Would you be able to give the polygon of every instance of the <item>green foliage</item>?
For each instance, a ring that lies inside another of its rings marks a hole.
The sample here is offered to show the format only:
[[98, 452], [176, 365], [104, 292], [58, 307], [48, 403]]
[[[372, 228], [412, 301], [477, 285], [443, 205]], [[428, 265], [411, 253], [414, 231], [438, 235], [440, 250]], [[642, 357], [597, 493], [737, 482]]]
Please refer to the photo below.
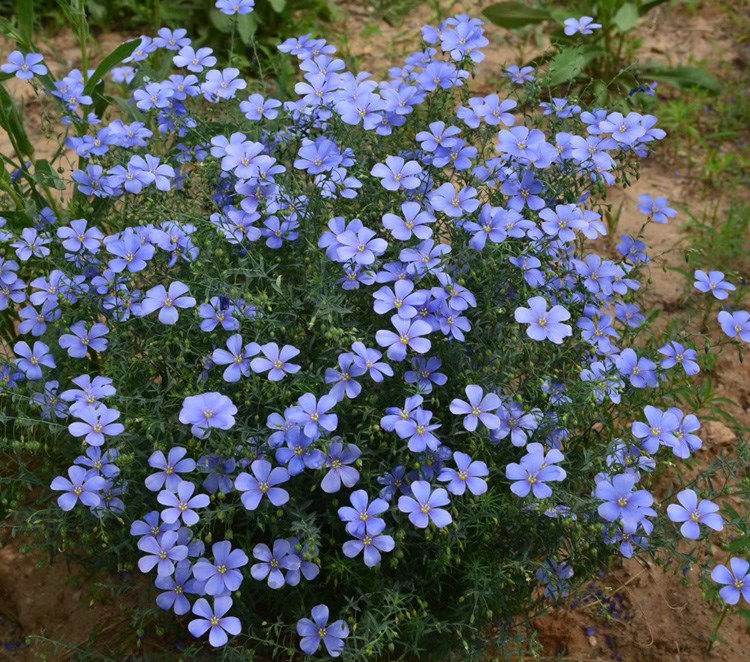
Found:
[[256, 0], [254, 13], [235, 17], [226, 16], [215, 9], [213, 0], [19, 0], [16, 6], [12, 0], [0, 0], [0, 16], [24, 24], [20, 32], [30, 35], [32, 24], [49, 29], [85, 25], [95, 31], [111, 31], [123, 34], [142, 34], [153, 35], [160, 27], [185, 28], [193, 39], [201, 45], [211, 47], [225, 58], [231, 51], [237, 59], [236, 64], [250, 68], [257, 60], [252, 48], [262, 55], [265, 44], [274, 46], [285, 38], [317, 30], [333, 18], [334, 6], [331, 0]]
[[[550, 70], [549, 84], [551, 96], [563, 96], [571, 94], [596, 99], [598, 103], [608, 103], [614, 97], [629, 93], [640, 87], [644, 78], [659, 81], [683, 90], [697, 88], [717, 95], [720, 86], [715, 78], [702, 68], [690, 66], [669, 67], [662, 65], [637, 62], [638, 41], [632, 34], [643, 16], [669, 0], [581, 0], [558, 7], [555, 3], [537, 2], [533, 5], [522, 2], [501, 2], [485, 8], [482, 14], [492, 23], [510, 29], [521, 29], [548, 24], [558, 53], [552, 61], [556, 66]], [[588, 35], [566, 36], [562, 30], [565, 19], [590, 16], [603, 27]], [[548, 61], [546, 56], [527, 63], [537, 66]], [[607, 86], [596, 85], [602, 80]], [[583, 46], [576, 45], [583, 40]]]

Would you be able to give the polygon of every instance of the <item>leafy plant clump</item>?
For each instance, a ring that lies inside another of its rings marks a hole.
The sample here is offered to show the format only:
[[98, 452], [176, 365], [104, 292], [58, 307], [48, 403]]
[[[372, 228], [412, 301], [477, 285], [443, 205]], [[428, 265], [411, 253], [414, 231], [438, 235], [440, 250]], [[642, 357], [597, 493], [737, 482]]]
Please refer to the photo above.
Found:
[[[285, 41], [279, 50], [298, 59], [302, 75], [291, 101], [263, 97], [232, 68], [221, 69], [209, 48], [194, 48], [185, 34], [124, 44], [92, 74], [76, 70], [56, 79], [33, 49], [28, 18], [19, 17], [19, 46], [1, 69], [47, 93], [60, 115], [60, 151], [51, 159], [38, 158], [12, 101], [0, 119], [14, 141], [4, 172], [0, 303], [8, 320], [2, 368], [3, 474], [14, 519], [42, 524], [47, 542], [64, 551], [97, 550], [97, 565], [139, 570], [155, 580], [157, 607], [180, 617], [196, 640], [184, 655], [222, 646], [223, 656], [320, 654], [358, 661], [416, 655], [441, 659], [485, 659], [488, 644], [509, 640], [515, 626], [617, 553], [630, 556], [666, 546], [679, 535], [648, 486], [658, 456], [688, 460], [702, 446], [697, 416], [672, 405], [701, 366], [685, 330], [666, 339], [653, 331], [639, 304], [640, 281], [650, 261], [640, 236], [621, 238], [616, 255], [599, 256], [589, 242], [608, 234], [603, 219], [607, 189], [630, 182], [662, 133], [654, 116], [532, 103], [534, 71], [510, 68], [506, 96], [471, 97], [468, 82], [486, 44], [481, 21], [460, 15], [421, 32], [426, 45], [381, 80], [347, 71], [332, 45], [309, 36]], [[718, 507], [687, 489], [669, 514], [690, 540], [724, 525]], [[722, 310], [718, 320], [733, 343], [750, 341], [747, 313]], [[664, 198], [642, 198], [643, 223], [665, 223], [675, 214]]]
[[720, 93], [720, 83], [707, 71], [697, 66], [667, 66], [653, 62], [638, 62], [637, 54], [641, 44], [634, 32], [643, 18], [658, 7], [665, 4], [668, 0], [582, 0], [575, 3], [543, 3], [538, 6], [530, 6], [523, 2], [505, 1], [490, 5], [483, 10], [483, 15], [494, 24], [511, 29], [520, 29], [536, 26], [551, 25], [554, 48], [532, 62], [535, 66], [548, 65], [549, 71], [547, 82], [553, 95], [582, 97], [595, 100], [599, 103], [608, 103], [623, 95], [631, 96], [639, 92], [652, 95], [658, 81], [682, 90], [698, 89], [713, 95]]

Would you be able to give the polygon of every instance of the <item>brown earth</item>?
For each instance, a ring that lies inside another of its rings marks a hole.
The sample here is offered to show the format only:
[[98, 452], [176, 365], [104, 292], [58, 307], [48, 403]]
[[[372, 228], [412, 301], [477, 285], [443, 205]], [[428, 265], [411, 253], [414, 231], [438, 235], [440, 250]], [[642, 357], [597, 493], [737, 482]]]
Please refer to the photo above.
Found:
[[[750, 659], [750, 629], [739, 616], [728, 616], [721, 629], [722, 640], [706, 651], [717, 613], [704, 598], [693, 571], [684, 576], [663, 571], [660, 567], [626, 560], [591, 585], [582, 599], [555, 609], [535, 622], [545, 659], [695, 662], [713, 659], [732, 662]], [[22, 554], [23, 542], [6, 537], [0, 556], [0, 659], [32, 660], [46, 653], [48, 659], [98, 659], [81, 652], [92, 633], [118, 650], [123, 645], [133, 653], [131, 659], [142, 658], [130, 617], [132, 595], [124, 601], [117, 596], [137, 579], [129, 576], [108, 580], [110, 587], [102, 588], [97, 579], [58, 556], [52, 562], [36, 554]], [[693, 12], [666, 5], [651, 13], [639, 29], [643, 44], [641, 58], [679, 64], [702, 62], [714, 72], [748, 65], [748, 42], [742, 43], [721, 1], [705, 2]], [[436, 22], [432, 6], [419, 5], [396, 26], [379, 22], [355, 0], [341, 2], [345, 21], [334, 27], [332, 40], [363, 69], [383, 74], [396, 57], [418, 47], [416, 33], [423, 24]], [[698, 217], [713, 207], [717, 191], [705, 191], [691, 179], [679, 174], [690, 171], [689, 156], [667, 143], [662, 153], [644, 163], [640, 181], [624, 192], [614, 194], [613, 202], [624, 201], [617, 233], [636, 233], [643, 221], [636, 209], [638, 195], [646, 192], [688, 207]], [[490, 43], [475, 88], [489, 93], [504, 65], [521, 62], [539, 51], [539, 46], [488, 24]], [[714, 376], [717, 393], [738, 403], [731, 411], [744, 426], [750, 426], [750, 368], [739, 363], [735, 349], [721, 351]], [[654, 267], [648, 303], [678, 317], [682, 313], [687, 287], [683, 275]], [[672, 249], [686, 242], [685, 217], [666, 226], [652, 225], [645, 234], [653, 253], [664, 253], [665, 265], [679, 265], [682, 251]], [[730, 454], [738, 438], [724, 423], [708, 421], [703, 430], [705, 449], [698, 461], [707, 466], [719, 451]], [[71, 35], [56, 36], [52, 49], [61, 68], [75, 66], [77, 52]], [[46, 128], [40, 112], [31, 126], [42, 152], [54, 143], [44, 136]], [[450, 12], [477, 15], [486, 2], [466, 1], [451, 3]], [[28, 105], [25, 117], [34, 119], [39, 102], [24, 92]], [[119, 42], [117, 35], [103, 35], [103, 53]], [[69, 641], [71, 650], [55, 649], [44, 639]], [[35, 636], [29, 647], [23, 645], [24, 637]], [[0, 149], [7, 147], [5, 135], [0, 136]]]

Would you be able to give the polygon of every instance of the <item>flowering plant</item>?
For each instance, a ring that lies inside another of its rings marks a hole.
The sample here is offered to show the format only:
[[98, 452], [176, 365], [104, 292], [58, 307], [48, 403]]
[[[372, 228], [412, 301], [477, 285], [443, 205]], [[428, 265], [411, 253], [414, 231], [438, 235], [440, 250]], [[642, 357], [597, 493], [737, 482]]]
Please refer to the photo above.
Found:
[[[602, 205], [608, 187], [626, 184], [663, 134], [654, 116], [598, 110], [551, 110], [529, 104], [513, 70], [507, 96], [471, 97], [467, 83], [487, 44], [481, 21], [460, 15], [421, 32], [426, 45], [381, 80], [347, 71], [330, 43], [308, 36], [283, 42], [279, 50], [299, 59], [302, 76], [293, 99], [283, 102], [252, 90], [236, 68], [219, 69], [210, 49], [145, 39], [127, 45], [127, 63], [53, 78], [38, 58], [13, 55], [8, 66], [59, 102], [65, 150], [79, 159], [57, 194], [40, 177], [50, 165], [15, 144], [14, 172], [4, 178], [0, 306], [18, 318], [0, 373], [7, 436], [2, 449], [16, 484], [44, 484], [44, 504], [30, 507], [60, 548], [72, 550], [81, 540], [97, 542], [103, 558], [149, 575], [158, 591], [157, 606], [186, 618], [189, 632], [209, 647], [250, 647], [275, 655], [305, 653], [364, 660], [428, 652], [482, 659], [488, 640], [504, 640], [514, 619], [567, 592], [574, 574], [584, 576], [616, 550], [630, 557], [655, 539], [678, 535], [647, 486], [659, 454], [687, 458], [700, 449], [699, 421], [691, 412], [653, 407], [700, 369], [690, 338], [678, 333], [660, 348], [638, 303], [639, 278], [650, 260], [639, 237], [623, 237], [616, 256], [600, 257], [588, 243], [607, 234]], [[723, 525], [712, 503], [681, 494], [681, 509], [669, 511], [690, 539]], [[646, 223], [663, 223], [674, 213], [666, 202], [642, 200]], [[123, 103], [106, 117], [102, 77], [110, 72]], [[731, 337], [745, 342], [746, 320], [734, 312]]]

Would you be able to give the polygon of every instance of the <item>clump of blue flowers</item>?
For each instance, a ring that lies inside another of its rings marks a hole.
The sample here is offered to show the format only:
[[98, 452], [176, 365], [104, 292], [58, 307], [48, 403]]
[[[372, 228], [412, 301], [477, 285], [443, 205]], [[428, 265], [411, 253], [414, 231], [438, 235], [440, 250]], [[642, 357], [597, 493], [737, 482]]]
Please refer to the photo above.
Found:
[[[284, 42], [278, 49], [299, 62], [300, 78], [290, 99], [270, 98], [181, 33], [141, 38], [107, 84], [123, 101], [122, 115], [102, 114], [87, 71], [35, 80], [48, 71], [37, 54], [13, 53], [2, 70], [32, 82], [56, 100], [67, 134], [64, 147], [78, 158], [63, 200], [38, 183], [34, 166], [22, 159], [10, 190], [39, 209], [30, 219], [23, 204], [1, 221], [0, 308], [19, 320], [17, 336], [0, 369], [3, 408], [14, 426], [44, 430], [49, 492], [62, 533], [86, 529], [126, 565], [152, 576], [160, 609], [194, 617], [186, 625], [199, 647], [250, 646], [278, 655], [301, 652], [368, 660], [429, 649], [445, 659], [455, 647], [481, 656], [490, 622], [532, 610], [540, 599], [563, 596], [594, 559], [646, 548], [653, 531], [674, 533], [647, 481], [660, 453], [687, 459], [702, 448], [695, 414], [662, 405], [667, 390], [701, 371], [693, 340], [684, 333], [650, 342], [639, 298], [640, 278], [649, 258], [641, 237], [622, 237], [617, 254], [597, 254], [590, 241], [607, 234], [601, 198], [608, 188], [625, 184], [664, 134], [654, 116], [534, 99], [535, 71], [509, 67], [510, 87], [498, 94], [474, 98], [468, 84], [487, 44], [481, 21], [462, 15], [421, 31], [426, 45], [380, 79], [349, 71], [333, 45], [309, 35]], [[717, 505], [687, 490], [666, 511], [690, 540], [723, 527]], [[696, 288], [723, 301], [735, 290], [720, 272], [696, 272]], [[747, 312], [726, 309], [717, 320], [736, 343], [750, 340]], [[675, 214], [663, 198], [640, 200], [647, 223], [665, 223]], [[230, 16], [252, 12], [253, 0], [220, 0], [216, 8]], [[600, 27], [585, 16], [567, 27], [584, 34]], [[722, 584], [746, 571], [737, 563], [715, 575]], [[744, 588], [735, 581], [723, 594], [733, 601]]]

